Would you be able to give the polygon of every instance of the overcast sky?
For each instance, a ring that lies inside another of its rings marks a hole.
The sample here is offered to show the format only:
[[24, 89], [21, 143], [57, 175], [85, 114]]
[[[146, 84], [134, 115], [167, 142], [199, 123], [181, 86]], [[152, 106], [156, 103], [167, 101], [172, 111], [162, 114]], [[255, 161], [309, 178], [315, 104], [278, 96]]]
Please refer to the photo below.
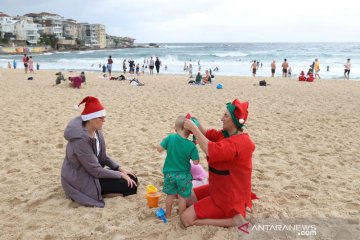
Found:
[[325, 1], [303, 0], [294, 1], [288, 0], [254, 0], [250, 1], [238, 0], [102, 0], [95, 1], [87, 0], [62, 0], [58, 1], [46, 0], [0, 0], [0, 11], [12, 16], [21, 15], [31, 12], [37, 13], [45, 11], [58, 14], [66, 18], [71, 18], [80, 22], [97, 23], [104, 24], [108, 34], [136, 38], [136, 43], [190, 42], [356, 42], [360, 41], [360, 14], [355, 0], [337, 0]]

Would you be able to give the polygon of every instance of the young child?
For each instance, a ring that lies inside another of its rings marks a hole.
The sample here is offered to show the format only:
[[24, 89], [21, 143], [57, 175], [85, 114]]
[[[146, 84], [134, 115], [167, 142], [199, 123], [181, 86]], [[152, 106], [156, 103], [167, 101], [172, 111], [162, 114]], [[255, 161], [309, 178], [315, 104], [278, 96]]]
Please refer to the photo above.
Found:
[[167, 154], [164, 165], [163, 170], [164, 177], [163, 192], [167, 194], [166, 201], [166, 216], [168, 219], [171, 215], [173, 201], [177, 194], [179, 201], [179, 216], [186, 208], [186, 198], [190, 198], [192, 187], [192, 176], [190, 172], [191, 167], [189, 159], [191, 159], [195, 165], [199, 163], [199, 153], [194, 143], [187, 139], [190, 133], [184, 129], [184, 124], [185, 116], [180, 116], [176, 119], [175, 126], [176, 134], [170, 134], [157, 146], [157, 150], [160, 152], [167, 150]]

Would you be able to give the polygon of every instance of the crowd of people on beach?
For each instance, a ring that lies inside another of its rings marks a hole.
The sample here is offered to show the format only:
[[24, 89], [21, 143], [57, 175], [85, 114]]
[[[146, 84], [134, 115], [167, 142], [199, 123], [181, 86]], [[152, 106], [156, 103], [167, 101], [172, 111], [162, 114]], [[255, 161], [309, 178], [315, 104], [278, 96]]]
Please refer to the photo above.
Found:
[[[122, 70], [123, 74], [136, 74], [136, 76], [145, 75], [147, 71], [149, 75], [154, 75], [154, 68], [159, 75], [162, 67], [166, 72], [168, 68], [167, 64], [163, 64], [159, 57], [150, 56], [149, 58], [145, 58], [142, 63], [129, 59], [130, 60], [124, 59], [122, 62]], [[108, 56], [107, 63], [103, 64], [99, 63], [98, 68], [102, 70], [104, 79], [108, 76], [109, 80], [112, 76], [114, 60], [112, 56]], [[307, 75], [313, 74], [315, 79], [321, 79], [320, 72], [320, 62], [317, 57], [309, 66], [307, 71]], [[33, 57], [26, 54], [24, 54], [22, 58], [25, 73], [34, 73], [34, 62]], [[292, 77], [292, 68], [289, 64], [288, 60], [285, 58], [281, 65], [282, 78]], [[259, 69], [263, 67], [263, 63], [258, 60], [251, 60], [250, 70], [253, 77], [256, 77]], [[189, 78], [193, 78], [194, 67], [194, 63], [191, 59], [187, 59], [184, 64], [183, 72], [189, 72]], [[350, 79], [351, 63], [351, 59], [348, 59], [344, 64], [344, 75], [345, 79]], [[270, 64], [270, 69], [271, 77], [275, 77], [277, 66], [276, 60], [273, 60]], [[8, 68], [16, 69], [18, 67], [17, 61], [14, 59], [12, 63], [8, 61]], [[197, 72], [201, 72], [202, 68], [201, 61], [197, 60]], [[218, 66], [216, 66], [206, 71], [214, 72], [219, 72], [220, 70]], [[40, 70], [40, 65], [38, 61], [36, 64], [36, 70]], [[330, 66], [328, 64], [325, 71], [330, 72]], [[94, 68], [94, 63], [90, 65]], [[303, 71], [307, 70], [300, 70], [300, 74]], [[206, 84], [206, 81], [202, 82]]]
[[[142, 75], [140, 74], [145, 75], [145, 72], [148, 68], [150, 76], [154, 74], [154, 68], [156, 69], [156, 73], [159, 74], [160, 72], [160, 68], [162, 67], [162, 63], [159, 58], [157, 56], [155, 61], [153, 56], [150, 56], [150, 59], [144, 59], [143, 63], [136, 63], [134, 60], [130, 59], [131, 60], [124, 59], [122, 63], [122, 68], [123, 74], [129, 73], [130, 74], [136, 74], [137, 76]], [[107, 64], [99, 64], [99, 68], [102, 69], [103, 75], [105, 77], [107, 72], [110, 78], [112, 75], [113, 58], [110, 55], [107, 61]], [[164, 65], [164, 70], [167, 71], [167, 65]]]
[[[311, 80], [306, 80], [307, 81], [312, 81], [317, 78], [321, 80], [320, 73], [320, 61], [316, 58], [309, 66], [309, 68], [306, 75], [309, 76], [305, 79], [313, 79]], [[292, 69], [290, 65], [289, 64], [287, 59], [284, 59], [281, 66], [282, 72], [282, 77], [284, 78], [288, 77], [292, 77]], [[251, 61], [250, 71], [252, 72], [253, 77], [256, 77], [256, 74], [260, 66], [261, 68], [263, 64], [256, 60]], [[351, 68], [351, 64], [350, 59], [347, 59], [347, 60], [344, 65], [344, 75], [345, 79], [349, 79], [350, 70]], [[276, 60], [273, 60], [270, 65], [271, 75], [271, 77], [275, 77], [276, 70], [277, 66], [276, 64]], [[304, 70], [301, 70], [299, 77], [300, 82], [301, 81], [305, 81], [300, 79], [300, 76], [304, 76]], [[326, 69], [329, 73], [330, 69], [330, 66], [327, 66]], [[301, 79], [303, 79], [303, 77], [301, 77]]]

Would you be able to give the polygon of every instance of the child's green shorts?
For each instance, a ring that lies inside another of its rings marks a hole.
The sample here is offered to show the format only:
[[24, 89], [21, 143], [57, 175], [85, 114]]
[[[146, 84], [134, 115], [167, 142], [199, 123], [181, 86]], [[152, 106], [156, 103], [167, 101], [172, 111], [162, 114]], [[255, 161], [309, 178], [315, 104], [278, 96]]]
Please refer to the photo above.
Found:
[[178, 194], [182, 197], [187, 198], [189, 198], [191, 194], [192, 188], [192, 177], [191, 173], [175, 172], [171, 172], [173, 173], [165, 173], [165, 176], [163, 188], [163, 192], [169, 195], [173, 195]]

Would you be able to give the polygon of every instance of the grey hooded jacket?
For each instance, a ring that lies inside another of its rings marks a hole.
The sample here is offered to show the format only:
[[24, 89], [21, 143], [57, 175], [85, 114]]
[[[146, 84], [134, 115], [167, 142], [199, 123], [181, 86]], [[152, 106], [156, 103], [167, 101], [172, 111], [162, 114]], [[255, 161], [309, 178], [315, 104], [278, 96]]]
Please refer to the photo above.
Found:
[[[109, 158], [106, 153], [104, 137], [101, 131], [96, 131], [100, 142], [100, 152], [98, 156], [96, 156], [96, 140], [89, 137], [86, 128], [84, 128], [81, 117], [80, 116], [71, 120], [64, 131], [64, 136], [68, 143], [66, 147], [66, 154], [61, 171], [61, 183], [66, 195], [71, 199], [83, 205], [88, 206], [104, 207], [105, 203], [101, 194], [101, 187], [99, 182], [99, 178], [107, 178], [120, 179], [119, 165]], [[111, 169], [104, 168], [104, 166], [107, 166]]]

